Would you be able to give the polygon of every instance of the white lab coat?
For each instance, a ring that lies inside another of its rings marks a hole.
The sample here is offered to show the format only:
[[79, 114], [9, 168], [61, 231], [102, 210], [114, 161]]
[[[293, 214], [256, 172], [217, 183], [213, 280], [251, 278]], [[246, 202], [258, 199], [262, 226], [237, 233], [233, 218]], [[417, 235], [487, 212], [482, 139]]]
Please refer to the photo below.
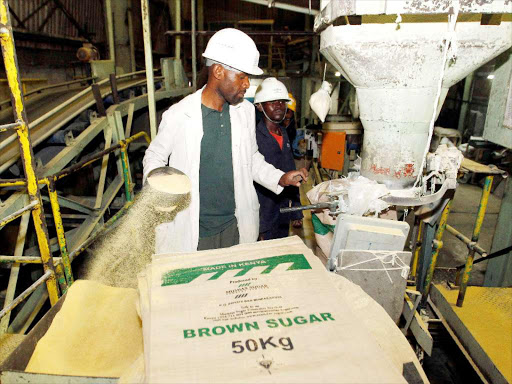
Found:
[[[177, 169], [189, 176], [192, 188], [190, 206], [179, 213], [172, 222], [159, 225], [156, 229], [155, 253], [184, 252], [197, 251], [199, 236], [199, 176], [201, 141], [203, 134], [201, 103], [202, 88], [173, 105], [163, 114], [158, 133], [147, 150], [143, 161], [144, 169], [144, 181], [150, 171], [156, 168], [168, 165]], [[283, 189], [278, 183], [284, 172], [267, 163], [258, 150], [255, 133], [255, 115], [254, 106], [245, 100], [235, 106], [230, 106], [230, 115], [232, 138], [232, 152], [235, 201], [235, 211], [241, 243], [255, 242], [259, 234], [259, 204], [253, 181], [262, 185], [277, 194], [281, 193]]]

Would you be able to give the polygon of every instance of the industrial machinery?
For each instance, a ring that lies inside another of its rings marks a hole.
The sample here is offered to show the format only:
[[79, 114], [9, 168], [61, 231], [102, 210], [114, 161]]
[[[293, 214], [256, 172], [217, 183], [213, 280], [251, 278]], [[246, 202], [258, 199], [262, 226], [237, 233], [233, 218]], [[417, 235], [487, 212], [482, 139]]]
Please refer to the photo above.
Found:
[[[387, 186], [389, 194], [381, 198], [390, 205], [409, 207], [432, 205], [428, 208], [434, 211], [434, 203], [442, 199], [448, 189], [455, 189], [457, 173], [463, 158], [458, 149], [439, 146], [434, 153], [428, 153], [434, 130], [434, 125], [449, 88], [473, 71], [512, 46], [512, 23], [506, 14], [512, 12], [512, 3], [499, 1], [454, 1], [435, 2], [393, 1], [323, 0], [321, 4], [321, 11], [315, 20], [315, 30], [321, 34], [320, 51], [335, 68], [355, 87], [364, 133], [362, 153], [361, 175]], [[336, 207], [339, 202], [334, 199], [330, 207], [334, 214], [340, 213]], [[438, 214], [446, 204], [437, 204]]]
[[[338, 0], [340, 1], [322, 1], [321, 10], [315, 21], [315, 30], [321, 33], [320, 51], [335, 68], [355, 87], [364, 134], [361, 175], [386, 185], [399, 196], [417, 197], [431, 194], [443, 186], [439, 199], [446, 189], [455, 187], [452, 164], [457, 166], [456, 155], [447, 153], [430, 155], [430, 161], [426, 159], [435, 121], [440, 111], [449, 88], [473, 71], [510, 47], [512, 43], [512, 24], [509, 20], [489, 21], [489, 14], [504, 14], [512, 12], [512, 3], [500, 1], [447, 1], [439, 2]], [[409, 201], [401, 205], [423, 205], [424, 201], [414, 204]], [[445, 170], [445, 177], [433, 176], [441, 173]], [[427, 172], [423, 172], [426, 164]]]
[[[320, 13], [315, 20], [315, 30], [321, 35], [320, 52], [355, 88], [364, 134], [360, 175], [387, 187], [388, 193], [380, 198], [389, 205], [407, 208], [413, 207], [424, 216], [429, 217], [431, 228], [428, 236], [424, 236], [422, 252], [423, 258], [416, 260], [410, 278], [416, 278], [417, 299], [406, 298], [407, 327], [413, 321], [419, 304], [426, 306], [431, 282], [450, 206], [447, 191], [457, 187], [457, 175], [464, 157], [455, 147], [439, 146], [434, 153], [429, 153], [430, 143], [434, 133], [434, 125], [450, 87], [481, 66], [504, 52], [512, 46], [512, 3], [505, 1], [461, 1], [457, 0], [435, 1], [385, 0], [370, 1], [358, 0], [322, 0]], [[332, 271], [340, 268], [340, 254], [358, 249], [361, 259], [366, 249], [375, 249], [372, 244], [375, 237], [370, 228], [362, 226], [358, 230], [367, 232], [366, 242], [357, 244], [355, 249], [344, 241], [350, 228], [343, 224], [347, 211], [339, 194], [333, 193], [328, 196], [328, 200], [298, 209], [328, 209], [334, 220], [334, 233], [327, 266]], [[430, 335], [419, 319], [416, 327], [419, 343], [430, 354], [432, 346]], [[463, 297], [471, 269], [473, 249], [466, 267], [459, 297]], [[484, 205], [477, 215], [483, 219], [489, 184], [487, 179], [483, 195]], [[391, 231], [396, 223], [381, 219], [371, 219], [379, 221]], [[412, 239], [420, 238], [417, 226]], [[371, 284], [371, 278], [367, 278], [364, 284]]]

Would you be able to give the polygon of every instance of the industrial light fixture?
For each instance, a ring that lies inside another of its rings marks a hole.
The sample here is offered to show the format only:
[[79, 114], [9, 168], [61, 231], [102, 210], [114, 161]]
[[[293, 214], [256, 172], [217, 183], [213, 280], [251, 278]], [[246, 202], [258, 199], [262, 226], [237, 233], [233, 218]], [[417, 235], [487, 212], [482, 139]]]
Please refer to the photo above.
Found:
[[342, 74], [338, 71], [336, 71], [335, 74], [336, 77], [340, 77], [341, 75]]
[[491, 74], [487, 76], [487, 79], [491, 79], [490, 80], [494, 79], [495, 75], [493, 74]]

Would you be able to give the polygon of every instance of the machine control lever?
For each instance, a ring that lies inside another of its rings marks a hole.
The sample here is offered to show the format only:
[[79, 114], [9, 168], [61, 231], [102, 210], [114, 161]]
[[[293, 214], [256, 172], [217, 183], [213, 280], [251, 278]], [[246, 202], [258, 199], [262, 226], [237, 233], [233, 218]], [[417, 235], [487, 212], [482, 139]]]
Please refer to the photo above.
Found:
[[315, 204], [300, 206], [286, 208], [282, 208], [280, 209], [280, 213], [286, 213], [305, 210], [326, 209], [327, 207], [330, 211], [334, 212], [338, 209], [338, 205], [337, 201], [333, 201], [331, 202], [324, 202]]

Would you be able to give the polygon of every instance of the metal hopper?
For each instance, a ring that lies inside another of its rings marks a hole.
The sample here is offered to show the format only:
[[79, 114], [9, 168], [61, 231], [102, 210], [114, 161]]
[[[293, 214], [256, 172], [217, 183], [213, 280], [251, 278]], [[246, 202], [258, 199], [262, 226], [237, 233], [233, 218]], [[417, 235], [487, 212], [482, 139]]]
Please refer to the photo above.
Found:
[[[361, 174], [369, 178], [384, 183], [391, 189], [407, 189], [413, 185], [421, 169], [434, 113], [434, 105], [439, 96], [435, 118], [439, 113], [449, 88], [476, 69], [506, 50], [512, 45], [512, 23], [509, 15], [490, 17], [481, 14], [512, 13], [512, 0], [486, 0], [474, 1], [452, 0], [430, 1], [396, 0], [334, 0], [322, 3], [323, 8], [315, 22], [315, 29], [321, 32], [321, 52], [343, 75], [356, 88], [361, 120], [364, 127], [364, 136]], [[448, 18], [450, 12], [457, 20], [451, 33]], [[358, 25], [353, 25], [353, 15], [363, 15], [355, 18]], [[447, 49], [447, 41], [451, 41], [451, 46]]]

